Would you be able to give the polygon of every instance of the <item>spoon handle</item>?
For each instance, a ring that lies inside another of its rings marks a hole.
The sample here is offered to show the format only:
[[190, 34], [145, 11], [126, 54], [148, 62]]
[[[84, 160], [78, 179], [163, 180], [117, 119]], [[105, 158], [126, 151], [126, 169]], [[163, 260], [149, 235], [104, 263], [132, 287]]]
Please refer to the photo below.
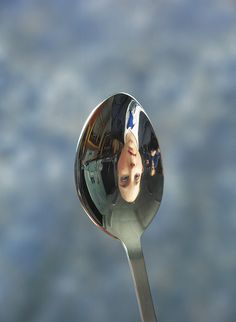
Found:
[[142, 250], [140, 237], [136, 240], [128, 241], [126, 242], [122, 242], [126, 252], [135, 287], [136, 295], [139, 306], [140, 313], [142, 322], [157, 322], [150, 289], [144, 258]]

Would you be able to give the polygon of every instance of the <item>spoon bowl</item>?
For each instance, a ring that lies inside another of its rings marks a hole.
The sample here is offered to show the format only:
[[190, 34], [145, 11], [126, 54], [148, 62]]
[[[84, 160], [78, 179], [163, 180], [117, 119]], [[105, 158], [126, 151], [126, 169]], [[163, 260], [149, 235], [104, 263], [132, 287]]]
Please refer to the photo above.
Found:
[[75, 161], [75, 179], [77, 192], [83, 207], [89, 217], [101, 230], [122, 242], [127, 254], [134, 282], [142, 320], [148, 322], [157, 321], [154, 309], [142, 251], [140, 238], [158, 211], [162, 199], [164, 178], [163, 173], [161, 152], [157, 138], [150, 120], [140, 103], [133, 97], [125, 93], [118, 93], [106, 99], [96, 107], [90, 115], [83, 129], [78, 142]]

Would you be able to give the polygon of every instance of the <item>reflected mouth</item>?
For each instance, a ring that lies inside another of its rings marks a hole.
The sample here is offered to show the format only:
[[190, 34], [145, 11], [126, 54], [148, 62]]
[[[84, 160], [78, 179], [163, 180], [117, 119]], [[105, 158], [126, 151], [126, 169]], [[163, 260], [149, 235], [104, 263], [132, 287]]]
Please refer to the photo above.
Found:
[[135, 155], [137, 154], [133, 153], [133, 149], [131, 148], [129, 148], [128, 151], [129, 154], [133, 156], [137, 156]]

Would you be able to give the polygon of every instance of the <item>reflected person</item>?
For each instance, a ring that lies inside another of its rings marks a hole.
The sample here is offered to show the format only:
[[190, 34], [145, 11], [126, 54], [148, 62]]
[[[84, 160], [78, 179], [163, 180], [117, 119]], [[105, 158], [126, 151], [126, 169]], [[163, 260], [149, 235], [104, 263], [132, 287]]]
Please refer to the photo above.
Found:
[[148, 169], [151, 176], [154, 176], [158, 170], [158, 167], [161, 156], [159, 147], [156, 149], [151, 149], [150, 152], [146, 153], [146, 163], [147, 169]]
[[133, 100], [126, 96], [127, 97], [117, 95], [114, 99], [112, 110], [112, 133], [117, 139], [123, 143], [123, 147], [118, 160], [117, 167], [118, 187], [122, 198], [126, 201], [130, 203], [135, 201], [139, 193], [142, 174], [144, 169], [139, 149], [140, 145], [140, 135], [142, 136], [141, 120], [145, 114], [144, 110]]

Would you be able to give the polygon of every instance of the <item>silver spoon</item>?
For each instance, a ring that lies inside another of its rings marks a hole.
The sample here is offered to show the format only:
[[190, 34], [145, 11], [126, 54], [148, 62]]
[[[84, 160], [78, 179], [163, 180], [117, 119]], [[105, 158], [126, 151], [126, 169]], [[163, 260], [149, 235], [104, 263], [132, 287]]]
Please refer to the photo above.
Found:
[[150, 322], [157, 321], [149, 285], [141, 244], [141, 236], [154, 217], [159, 208], [162, 197], [164, 181], [159, 143], [147, 114], [136, 99], [126, 93], [118, 93], [105, 100], [96, 107], [89, 117], [83, 129], [78, 142], [75, 163], [75, 179], [77, 192], [84, 209], [91, 220], [103, 231], [121, 241], [125, 249], [128, 259], [134, 283], [141, 316], [143, 322]]

